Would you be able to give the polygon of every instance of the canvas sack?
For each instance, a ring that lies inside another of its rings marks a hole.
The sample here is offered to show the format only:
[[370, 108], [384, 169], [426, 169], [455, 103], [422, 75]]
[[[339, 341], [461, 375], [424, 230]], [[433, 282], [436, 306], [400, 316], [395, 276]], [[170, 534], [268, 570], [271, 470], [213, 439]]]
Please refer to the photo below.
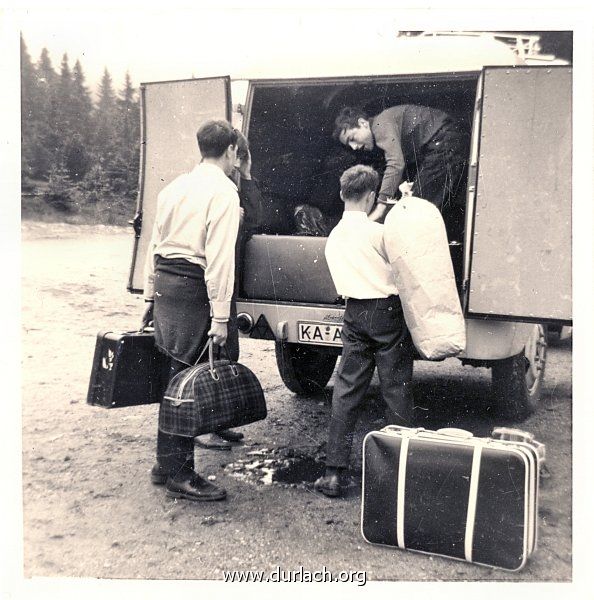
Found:
[[422, 357], [426, 359], [437, 360], [456, 355], [463, 351], [466, 345], [465, 324], [456, 287], [444, 222], [438, 209], [430, 202], [408, 194], [394, 205], [386, 217], [384, 225], [384, 243], [387, 255], [392, 268], [402, 304], [404, 316], [415, 346]]

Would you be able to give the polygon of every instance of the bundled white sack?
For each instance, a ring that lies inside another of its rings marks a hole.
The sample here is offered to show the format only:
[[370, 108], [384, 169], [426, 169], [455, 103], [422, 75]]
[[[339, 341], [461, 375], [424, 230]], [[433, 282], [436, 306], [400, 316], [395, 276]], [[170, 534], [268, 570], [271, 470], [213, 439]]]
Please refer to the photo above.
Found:
[[410, 195], [410, 183], [400, 186], [404, 196], [392, 208], [387, 215], [384, 224], [384, 243], [387, 255], [394, 273], [402, 304], [404, 316], [415, 346], [423, 358], [437, 360], [456, 355], [463, 351], [466, 345], [465, 324], [456, 287], [444, 222], [438, 209], [430, 202]]

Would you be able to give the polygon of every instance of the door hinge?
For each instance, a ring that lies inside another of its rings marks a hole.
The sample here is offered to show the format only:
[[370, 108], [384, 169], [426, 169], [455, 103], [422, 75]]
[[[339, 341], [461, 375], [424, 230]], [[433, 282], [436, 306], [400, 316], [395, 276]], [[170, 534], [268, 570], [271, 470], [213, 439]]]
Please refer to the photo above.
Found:
[[135, 237], [138, 238], [140, 237], [142, 224], [142, 211], [138, 211], [140, 212], [137, 212], [132, 220], [128, 221], [128, 224], [131, 225], [135, 233]]

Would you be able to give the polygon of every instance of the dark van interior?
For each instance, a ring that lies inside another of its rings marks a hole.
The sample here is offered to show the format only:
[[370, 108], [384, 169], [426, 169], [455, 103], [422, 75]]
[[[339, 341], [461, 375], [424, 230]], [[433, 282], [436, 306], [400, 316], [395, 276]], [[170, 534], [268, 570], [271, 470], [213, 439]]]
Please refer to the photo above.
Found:
[[[341, 217], [343, 206], [339, 196], [339, 178], [343, 171], [354, 164], [362, 163], [371, 165], [382, 174], [385, 166], [382, 150], [375, 150], [370, 152], [352, 151], [333, 139], [334, 119], [344, 106], [358, 106], [371, 116], [397, 104], [416, 104], [438, 108], [454, 116], [470, 139], [478, 74], [464, 74], [411, 76], [394, 78], [378, 77], [354, 80], [279, 82], [253, 82], [247, 105], [247, 131], [252, 157], [252, 172], [259, 182], [264, 204], [260, 233], [269, 236], [283, 236], [282, 243], [286, 246], [285, 236], [325, 236]], [[312, 233], [303, 233], [295, 216], [296, 208], [305, 205], [315, 208], [312, 214], [321, 216], [323, 226]], [[250, 298], [262, 297], [260, 281], [257, 289], [249, 289], [250, 285], [244, 276], [244, 294]], [[284, 297], [280, 291], [283, 286], [274, 285], [274, 299], [295, 301], [307, 298]], [[461, 250], [452, 254], [456, 272], [461, 270], [462, 256]], [[465, 184], [459, 188], [463, 206], [467, 188]], [[267, 239], [265, 253], [269, 253], [275, 242]], [[460, 232], [464, 215], [456, 216]], [[406, 172], [407, 178], [412, 180], [415, 172]], [[448, 215], [444, 214], [444, 219], [449, 230]], [[252, 244], [252, 252], [256, 252], [256, 245]]]
[[469, 136], [476, 92], [477, 76], [436, 76], [424, 77], [412, 76], [406, 79], [323, 83], [270, 83], [254, 84], [249, 111], [249, 135], [254, 174], [259, 180], [266, 202], [262, 232], [272, 234], [294, 234], [293, 212], [296, 206], [306, 203], [317, 207], [332, 220], [340, 217], [342, 206], [338, 193], [338, 179], [345, 169], [357, 163], [370, 164], [380, 171], [384, 169], [383, 152], [354, 152], [332, 139], [334, 118], [344, 106], [360, 106], [371, 116], [395, 104], [418, 104], [438, 108], [455, 116], [465, 127]]

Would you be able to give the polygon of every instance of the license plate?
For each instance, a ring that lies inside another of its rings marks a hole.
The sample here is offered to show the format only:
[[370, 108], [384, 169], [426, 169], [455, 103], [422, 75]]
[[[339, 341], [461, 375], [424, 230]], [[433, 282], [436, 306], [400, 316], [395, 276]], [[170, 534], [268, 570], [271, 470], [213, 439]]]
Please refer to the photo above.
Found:
[[342, 345], [340, 336], [342, 325], [329, 323], [315, 322], [300, 321], [297, 323], [298, 333], [298, 341], [302, 343], [326, 345], [338, 346]]

